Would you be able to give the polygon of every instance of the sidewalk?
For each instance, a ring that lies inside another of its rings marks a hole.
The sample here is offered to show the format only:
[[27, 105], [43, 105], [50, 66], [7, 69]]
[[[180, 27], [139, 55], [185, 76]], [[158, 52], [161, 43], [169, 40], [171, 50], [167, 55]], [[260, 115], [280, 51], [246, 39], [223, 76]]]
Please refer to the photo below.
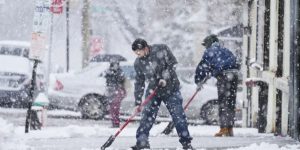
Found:
[[[277, 150], [281, 147], [292, 150], [300, 149], [300, 143], [289, 137], [274, 136], [273, 134], [261, 134], [257, 133], [257, 129], [251, 128], [234, 128], [235, 136], [233, 137], [213, 137], [214, 133], [218, 130], [218, 126], [190, 126], [189, 128], [193, 139], [192, 144], [197, 149], [206, 149], [210, 150], [219, 149], [245, 149], [241, 147], [247, 147], [252, 150], [267, 150], [265, 149]], [[59, 136], [50, 138], [50, 137], [44, 139], [42, 138], [35, 140], [30, 139], [26, 143], [32, 147], [42, 150], [92, 150], [99, 149], [107, 140], [109, 136], [114, 134], [117, 130], [116, 128], [106, 128], [84, 129], [85, 133], [78, 132], [70, 133], [68, 128], [65, 132], [72, 134], [70, 138]], [[177, 133], [173, 131], [169, 136], [161, 134], [160, 133], [167, 123], [161, 123], [153, 127], [150, 133], [149, 142], [150, 140], [151, 149], [166, 149], [170, 150], [181, 149], [181, 145], [178, 141]], [[126, 127], [115, 140], [111, 146], [106, 149], [108, 150], [127, 150], [136, 143], [135, 132], [138, 124], [130, 124], [127, 128]], [[79, 127], [77, 130], [81, 130]], [[58, 133], [60, 131], [56, 129]]]
[[[30, 133], [24, 134], [25, 110], [0, 110], [0, 150], [100, 150], [100, 147], [106, 142], [109, 137], [117, 132], [118, 128], [110, 128], [111, 122], [108, 120], [87, 120], [75, 118], [55, 117], [48, 118], [47, 126], [42, 128], [41, 130], [30, 130]], [[273, 134], [259, 134], [256, 128], [234, 128], [234, 137], [212, 137], [219, 130], [219, 126], [189, 125], [189, 129], [190, 133], [193, 138], [192, 144], [197, 149], [206, 149], [210, 150], [219, 149], [250, 150], [300, 150], [300, 143], [289, 137], [274, 136]], [[174, 131], [168, 136], [161, 134], [161, 133], [169, 122], [164, 122], [154, 125], [150, 132], [150, 137], [149, 139], [152, 149], [166, 149], [170, 150], [181, 149], [181, 144], [177, 141], [179, 140], [175, 131]], [[135, 135], [139, 122], [131, 122], [120, 134], [113, 143], [107, 150], [127, 150], [136, 143]]]
[[[192, 142], [193, 146], [197, 149], [208, 149], [206, 150], [222, 149], [237, 148], [250, 146], [252, 144], [257, 144], [258, 150], [259, 150], [261, 146], [261, 150], [266, 150], [266, 148], [262, 147], [263, 145], [279, 147], [291, 147], [293, 150], [297, 148], [290, 145], [298, 144], [298, 149], [300, 149], [299, 143], [298, 143], [290, 138], [269, 136], [263, 136], [261, 137], [257, 136], [241, 137], [219, 138], [204, 136], [201, 137], [192, 137], [194, 138]], [[86, 149], [84, 150], [95, 149], [100, 148], [107, 139], [109, 137], [79, 138], [67, 138], [45, 139], [34, 141], [30, 140], [27, 144], [31, 146], [40, 150], [79, 150]], [[166, 149], [170, 150], [181, 149], [181, 146], [179, 142], [177, 137], [150, 137], [150, 141], [151, 149]], [[127, 150], [135, 144], [135, 137], [131, 136], [126, 137], [122, 136], [117, 138], [111, 146], [106, 149], [109, 150]], [[277, 145], [270, 145], [275, 144]]]

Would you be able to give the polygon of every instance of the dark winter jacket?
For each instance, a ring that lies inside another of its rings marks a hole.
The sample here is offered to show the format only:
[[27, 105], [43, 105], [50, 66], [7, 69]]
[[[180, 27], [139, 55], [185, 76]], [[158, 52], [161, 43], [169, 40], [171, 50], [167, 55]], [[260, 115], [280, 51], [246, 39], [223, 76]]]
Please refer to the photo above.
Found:
[[148, 83], [148, 90], [153, 89], [158, 86], [158, 82], [160, 78], [166, 80], [167, 84], [166, 86], [162, 88], [162, 87], [158, 89], [157, 94], [157, 96], [164, 96], [168, 95], [177, 90], [179, 90], [179, 85], [180, 85], [175, 69], [176, 71], [175, 66], [177, 63], [177, 61], [167, 45], [162, 44], [159, 44], [155, 45], [149, 46], [149, 54], [146, 56], [141, 58], [137, 58], [135, 61], [134, 66], [136, 72], [135, 91], [134, 93], [136, 101], [136, 105], [139, 105], [141, 102], [145, 87], [145, 81], [149, 82]]
[[204, 54], [201, 61], [200, 62], [197, 67], [195, 73], [195, 83], [197, 84], [202, 81], [203, 81], [205, 77], [209, 74], [211, 74], [211, 76], [216, 77], [221, 73], [226, 70], [233, 69], [239, 69], [239, 65], [237, 62], [236, 58], [231, 51], [226, 48], [219, 46], [221, 45], [217, 42], [216, 42], [212, 44], [212, 46], [205, 50]]
[[109, 88], [124, 88], [124, 84], [125, 80], [124, 72], [119, 68], [115, 69], [109, 68], [106, 72], [105, 76], [106, 80], [106, 86]]

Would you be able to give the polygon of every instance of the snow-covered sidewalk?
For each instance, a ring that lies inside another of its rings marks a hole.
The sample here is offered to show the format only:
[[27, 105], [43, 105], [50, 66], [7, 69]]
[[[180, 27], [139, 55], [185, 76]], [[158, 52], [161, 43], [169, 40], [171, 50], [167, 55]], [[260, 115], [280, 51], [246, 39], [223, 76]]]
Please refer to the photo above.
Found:
[[[114, 134], [117, 130], [116, 128], [110, 128], [106, 125], [94, 125], [86, 126], [72, 125], [61, 127], [46, 127], [41, 130], [31, 131], [27, 134], [24, 133], [24, 126], [15, 126], [6, 120], [0, 118], [0, 150], [94, 150], [99, 149], [105, 143], [109, 136]], [[293, 150], [300, 149], [300, 143], [288, 137], [276, 137], [271, 134], [258, 134], [256, 129], [250, 128], [234, 128], [235, 137], [226, 137], [216, 138], [212, 136], [218, 130], [218, 126], [188, 126], [193, 137], [192, 145], [198, 149], [230, 149], [263, 150], [269, 149], [276, 150]], [[151, 131], [150, 143], [152, 149], [181, 149], [181, 145], [178, 141], [178, 138], [175, 132], [168, 136], [160, 134], [167, 124], [168, 123], [161, 123], [154, 126]], [[129, 149], [129, 147], [135, 144], [135, 133], [137, 126], [136, 122], [126, 127], [107, 150], [118, 150]]]

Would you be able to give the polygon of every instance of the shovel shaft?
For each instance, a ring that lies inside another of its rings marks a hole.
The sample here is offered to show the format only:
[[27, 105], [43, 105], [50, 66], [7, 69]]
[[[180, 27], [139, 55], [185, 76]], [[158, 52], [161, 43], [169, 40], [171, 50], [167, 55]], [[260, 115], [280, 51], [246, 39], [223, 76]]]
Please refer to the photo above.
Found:
[[[169, 122], [168, 126], [161, 132], [166, 135], [170, 134], [175, 126], [173, 122], [171, 122], [173, 121]], [[185, 105], [184, 108], [184, 112], [186, 110], [192, 101], [199, 91], [198, 88], [196, 91], [188, 101]]]
[[184, 112], [186, 110], [192, 101], [199, 91], [198, 88], [195, 93], [193, 95], [185, 105], [184, 108]]
[[101, 148], [101, 150], [105, 150], [108, 147], [113, 143], [115, 139], [122, 131], [132, 120], [135, 116], [139, 113], [143, 106], [145, 106], [156, 94], [157, 87], [156, 87], [153, 92], [149, 95], [139, 107], [137, 107], [135, 111], [126, 121], [119, 129], [115, 134], [110, 136], [108, 140], [105, 142]]

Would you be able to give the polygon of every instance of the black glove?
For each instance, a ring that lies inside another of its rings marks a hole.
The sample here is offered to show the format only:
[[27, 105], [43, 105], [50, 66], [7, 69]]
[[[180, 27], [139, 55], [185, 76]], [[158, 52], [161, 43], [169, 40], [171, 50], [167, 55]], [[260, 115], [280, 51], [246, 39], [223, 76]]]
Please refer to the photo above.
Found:
[[140, 100], [135, 100], [135, 106], [140, 106], [142, 101]]

